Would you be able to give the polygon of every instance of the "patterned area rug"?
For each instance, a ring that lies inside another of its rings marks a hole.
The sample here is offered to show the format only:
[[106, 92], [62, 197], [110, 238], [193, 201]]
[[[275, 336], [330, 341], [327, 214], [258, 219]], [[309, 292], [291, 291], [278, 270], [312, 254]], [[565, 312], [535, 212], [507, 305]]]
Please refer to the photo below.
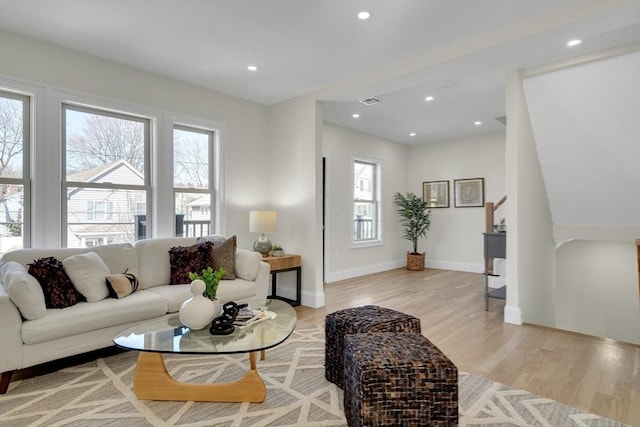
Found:
[[[283, 344], [267, 351], [267, 359], [258, 363], [258, 370], [267, 385], [267, 398], [262, 404], [234, 403], [174, 402], [138, 401], [132, 390], [132, 381], [137, 352], [126, 352], [38, 377], [12, 383], [10, 391], [0, 398], [0, 426], [208, 426], [231, 427], [258, 426], [346, 426], [342, 405], [342, 391], [324, 378], [324, 332], [321, 328], [299, 323], [292, 336]], [[519, 390], [465, 373], [459, 374], [460, 426], [624, 426], [619, 423]], [[167, 368], [174, 378], [180, 381], [201, 382], [221, 382], [236, 380], [247, 370], [248, 359], [246, 355], [224, 356], [165, 356]]]

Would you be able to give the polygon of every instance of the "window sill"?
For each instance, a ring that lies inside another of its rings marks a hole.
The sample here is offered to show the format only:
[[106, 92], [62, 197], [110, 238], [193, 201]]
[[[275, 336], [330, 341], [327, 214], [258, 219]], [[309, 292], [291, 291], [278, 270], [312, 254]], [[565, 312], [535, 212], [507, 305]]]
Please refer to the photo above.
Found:
[[352, 243], [351, 247], [355, 249], [373, 247], [380, 246], [384, 245], [382, 240], [365, 240], [367, 241], [362, 241], [352, 242]]

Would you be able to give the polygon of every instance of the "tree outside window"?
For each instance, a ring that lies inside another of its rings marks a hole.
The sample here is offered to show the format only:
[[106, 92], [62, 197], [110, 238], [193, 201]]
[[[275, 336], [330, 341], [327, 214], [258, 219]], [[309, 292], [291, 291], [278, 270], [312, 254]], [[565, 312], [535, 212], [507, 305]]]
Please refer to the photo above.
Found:
[[25, 247], [25, 228], [29, 226], [23, 222], [28, 216], [26, 212], [29, 205], [25, 194], [30, 189], [29, 174], [28, 149], [30, 121], [30, 97], [23, 95], [0, 91], [0, 253]]

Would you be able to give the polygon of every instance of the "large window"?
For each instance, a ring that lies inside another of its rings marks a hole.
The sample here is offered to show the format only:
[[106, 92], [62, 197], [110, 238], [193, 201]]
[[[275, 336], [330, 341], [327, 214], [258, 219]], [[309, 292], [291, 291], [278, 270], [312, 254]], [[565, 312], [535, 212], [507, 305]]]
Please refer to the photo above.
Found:
[[173, 130], [174, 186], [174, 207], [176, 218], [176, 236], [187, 236], [196, 237], [211, 234], [215, 211], [211, 205], [212, 171], [214, 131], [178, 125], [175, 125]]
[[29, 234], [29, 199], [30, 188], [29, 157], [30, 133], [30, 97], [0, 90], [0, 254], [16, 249], [20, 249], [24, 247]]
[[131, 242], [146, 237], [146, 226], [149, 220], [145, 207], [150, 204], [151, 191], [149, 173], [150, 119], [130, 115], [74, 105], [64, 104], [62, 108], [63, 164], [64, 177], [63, 182], [63, 218], [64, 223], [63, 244], [68, 247], [85, 247], [108, 243]]
[[353, 241], [357, 243], [366, 242], [370, 242], [380, 240], [380, 226], [379, 203], [380, 198], [379, 189], [379, 185], [380, 165], [375, 162], [356, 159], [353, 162], [353, 191], [354, 207], [353, 211], [354, 215], [353, 222]]

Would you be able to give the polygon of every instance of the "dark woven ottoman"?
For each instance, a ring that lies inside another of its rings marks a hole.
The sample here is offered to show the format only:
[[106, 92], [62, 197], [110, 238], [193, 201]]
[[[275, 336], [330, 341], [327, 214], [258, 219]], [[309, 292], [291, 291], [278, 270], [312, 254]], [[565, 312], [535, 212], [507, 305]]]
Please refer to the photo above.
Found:
[[346, 309], [332, 313], [326, 316], [325, 321], [325, 378], [342, 388], [344, 382], [343, 377], [344, 373], [343, 356], [343, 339], [345, 335], [356, 333], [373, 332], [421, 332], [420, 320], [413, 316], [387, 308], [370, 305]]
[[435, 346], [425, 337], [417, 333], [367, 333], [346, 335], [344, 342], [345, 380], [344, 391], [344, 403], [345, 415], [349, 426], [456, 426], [458, 422], [458, 376], [456, 366]]

